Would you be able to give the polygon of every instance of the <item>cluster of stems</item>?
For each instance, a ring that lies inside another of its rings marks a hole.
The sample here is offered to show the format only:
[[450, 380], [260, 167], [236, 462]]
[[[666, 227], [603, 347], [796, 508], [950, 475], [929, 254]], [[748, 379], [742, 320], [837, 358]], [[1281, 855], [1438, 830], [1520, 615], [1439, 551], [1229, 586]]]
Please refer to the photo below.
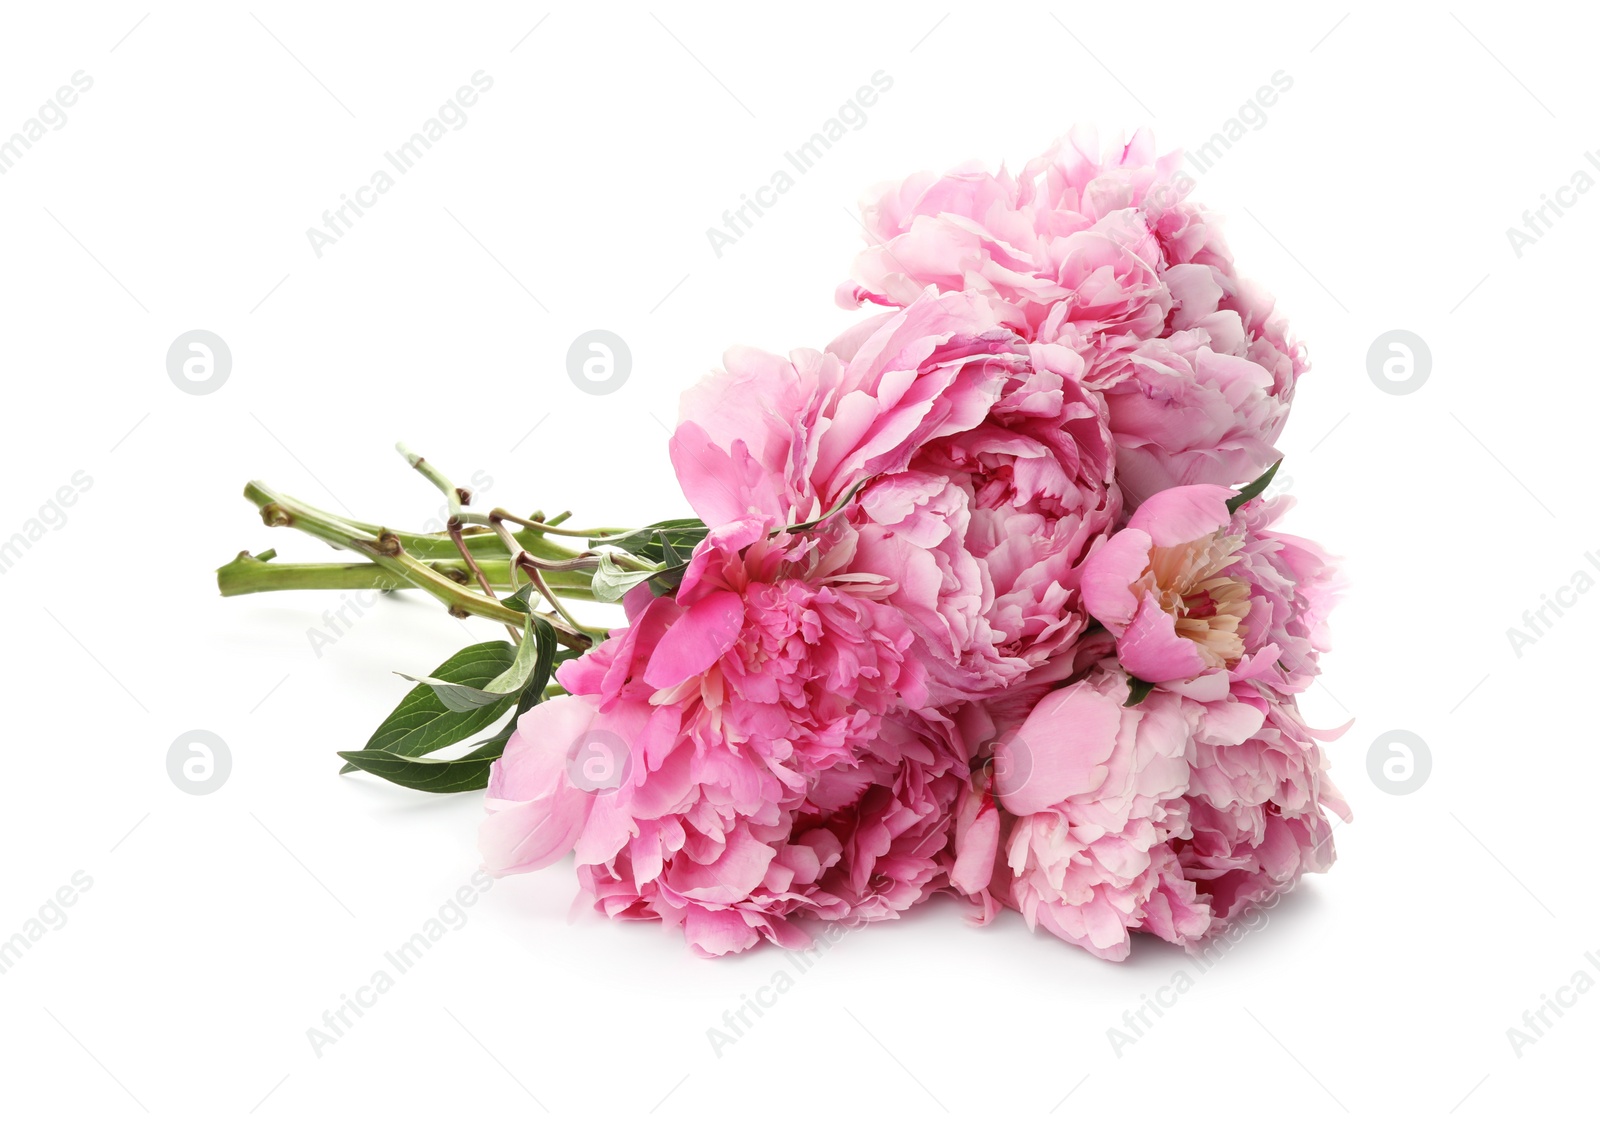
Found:
[[224, 596], [283, 590], [395, 589], [414, 586], [437, 599], [456, 617], [478, 616], [504, 624], [516, 641], [524, 613], [504, 604], [501, 597], [531, 584], [542, 604], [532, 612], [550, 623], [563, 645], [580, 652], [605, 632], [582, 624], [567, 607], [568, 601], [596, 601], [590, 582], [601, 555], [587, 541], [627, 532], [618, 528], [569, 529], [565, 525], [569, 512], [547, 519], [541, 511], [522, 518], [498, 507], [485, 513], [471, 510], [472, 493], [456, 486], [432, 464], [399, 443], [398, 448], [412, 466], [445, 495], [450, 511], [443, 533], [402, 532], [329, 513], [254, 481], [245, 486], [244, 496], [257, 506], [266, 526], [295, 528], [337, 548], [361, 554], [367, 562], [291, 563], [277, 561], [275, 551], [256, 555], [245, 552], [218, 569], [218, 586]]

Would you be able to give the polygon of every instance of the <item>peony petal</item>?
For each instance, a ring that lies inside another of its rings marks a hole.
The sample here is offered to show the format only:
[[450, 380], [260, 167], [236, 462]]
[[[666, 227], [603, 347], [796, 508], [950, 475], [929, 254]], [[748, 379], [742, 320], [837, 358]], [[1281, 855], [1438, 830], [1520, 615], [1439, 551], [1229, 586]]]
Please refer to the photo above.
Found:
[[1105, 766], [1115, 750], [1121, 725], [1122, 705], [1084, 681], [1045, 696], [1016, 733], [1002, 740], [996, 751], [995, 791], [1007, 809], [1016, 814], [1038, 813], [1078, 795], [1093, 791], [1105, 776]]
[[1157, 547], [1172, 547], [1209, 536], [1229, 524], [1231, 518], [1225, 502], [1237, 491], [1221, 485], [1186, 485], [1163, 490], [1143, 503], [1129, 520], [1128, 527], [1145, 531]]
[[644, 674], [646, 683], [657, 689], [670, 688], [706, 670], [731, 648], [744, 624], [744, 606], [738, 592], [721, 591], [708, 596], [688, 609], [684, 616], [669, 627], [651, 657]]
[[1081, 583], [1084, 607], [1093, 617], [1116, 634], [1133, 620], [1139, 609], [1139, 599], [1130, 588], [1149, 568], [1152, 540], [1143, 530], [1128, 528], [1116, 534], [1089, 555], [1082, 568]]
[[1153, 594], [1146, 594], [1137, 615], [1118, 640], [1118, 657], [1125, 669], [1136, 677], [1154, 683], [1185, 679], [1204, 673], [1209, 667], [1198, 644], [1177, 634], [1173, 617], [1161, 607]]
[[969, 823], [958, 821], [956, 831], [955, 860], [950, 870], [950, 883], [959, 891], [967, 895], [977, 895], [985, 890], [993, 878], [998, 846], [1000, 825], [998, 808], [988, 805]]

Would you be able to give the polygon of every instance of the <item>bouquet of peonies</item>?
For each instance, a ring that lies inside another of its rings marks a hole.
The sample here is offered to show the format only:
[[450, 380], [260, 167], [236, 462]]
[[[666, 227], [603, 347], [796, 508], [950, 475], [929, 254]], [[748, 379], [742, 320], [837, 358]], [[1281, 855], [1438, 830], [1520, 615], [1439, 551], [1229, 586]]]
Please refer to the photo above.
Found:
[[[218, 571], [223, 594], [308, 587], [420, 587], [463, 615], [505, 622], [512, 640], [470, 645], [419, 682], [344, 768], [432, 792], [488, 787], [481, 851], [496, 876], [543, 868], [573, 853], [581, 886], [608, 916], [674, 924], [699, 955], [811, 942], [807, 927], [889, 920], [941, 890], [966, 899], [980, 922], [1006, 909], [1106, 959], [1125, 958], [1133, 931], [1192, 946], [1334, 857], [1327, 809], [1349, 818], [1319, 745], [1296, 703], [1317, 672], [1337, 576], [1316, 545], [1273, 529], [1290, 502], [1263, 497], [1303, 359], [1263, 293], [1239, 279], [1213, 217], [1184, 199], [1192, 182], [1141, 133], [1102, 157], [1092, 132], [1073, 132], [1014, 176], [971, 168], [915, 176], [872, 197], [863, 209], [871, 239], [838, 299], [883, 307], [826, 347], [779, 356], [740, 347], [686, 395], [669, 454], [695, 518], [632, 529], [571, 529], [561, 516], [484, 511], [423, 458], [407, 455], [451, 502], [444, 534], [407, 534], [325, 513], [252, 482], [245, 492], [269, 525], [287, 525], [367, 557], [364, 564], [287, 564], [245, 553]], [[583, 626], [568, 607], [577, 600], [621, 601], [628, 625], [606, 632]], [[454, 758], [437, 755], [499, 722], [504, 726]]]

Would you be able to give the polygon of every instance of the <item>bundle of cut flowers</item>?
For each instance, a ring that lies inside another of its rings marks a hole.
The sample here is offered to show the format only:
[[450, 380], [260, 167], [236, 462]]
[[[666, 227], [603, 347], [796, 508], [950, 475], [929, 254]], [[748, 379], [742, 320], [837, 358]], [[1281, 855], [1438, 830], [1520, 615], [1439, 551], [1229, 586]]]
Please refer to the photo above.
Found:
[[[670, 924], [702, 956], [741, 951], [763, 940], [804, 947], [819, 928], [893, 919], [939, 892], [964, 899], [982, 923], [1006, 911], [1108, 960], [1126, 958], [1135, 931], [1191, 948], [1334, 858], [1328, 811], [1348, 818], [1318, 742], [1297, 703], [1317, 672], [1338, 577], [1318, 546], [1275, 528], [1290, 502], [1265, 495], [1304, 356], [1263, 293], [1239, 278], [1213, 216], [1186, 199], [1191, 182], [1144, 132], [1102, 154], [1092, 132], [1075, 131], [1014, 175], [971, 167], [910, 177], [864, 203], [869, 241], [837, 299], [873, 311], [828, 346], [778, 355], [739, 347], [685, 395], [669, 454], [693, 517], [634, 529], [570, 527], [569, 516], [482, 509], [422, 457], [407, 457], [450, 501], [443, 534], [409, 534], [328, 514], [253, 482], [245, 491], [268, 525], [292, 527], [366, 558], [351, 564], [289, 564], [245, 553], [218, 571], [223, 594], [302, 588], [422, 588], [455, 613], [505, 623], [510, 640], [471, 644], [418, 682], [344, 768], [430, 792], [488, 788], [480, 850], [495, 876], [542, 869], [573, 855], [582, 892], [609, 917]], [[607, 631], [584, 626], [571, 608], [581, 602], [621, 602], [628, 625]]]

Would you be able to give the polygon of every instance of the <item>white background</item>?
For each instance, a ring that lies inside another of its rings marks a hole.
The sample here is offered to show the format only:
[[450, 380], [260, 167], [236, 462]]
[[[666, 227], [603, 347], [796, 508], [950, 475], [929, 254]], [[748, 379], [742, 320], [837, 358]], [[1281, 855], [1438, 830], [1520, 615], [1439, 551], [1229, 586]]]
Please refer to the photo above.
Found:
[[[962, 1117], [1175, 1122], [1372, 1117], [1499, 1123], [1585, 1096], [1600, 1019], [1600, 991], [1585, 996], [1519, 1059], [1505, 1035], [1600, 948], [1594, 889], [1594, 638], [1600, 595], [1585, 595], [1518, 657], [1505, 632], [1590, 563], [1596, 365], [1591, 338], [1600, 191], [1584, 198], [1518, 258], [1506, 236], [1599, 145], [1589, 27], [1571, 6], [1173, 6], [668, 5], [655, 9], [288, 4], [8, 5], [0, 32], [0, 136], [18, 128], [78, 70], [94, 86], [0, 180], [4, 487], [0, 540], [20, 531], [78, 470], [94, 483], [1, 580], [7, 709], [0, 819], [0, 939], [21, 927], [80, 869], [94, 885], [0, 980], [0, 1103], [9, 1122], [270, 1122], [657, 1119], [669, 1122]], [[675, 935], [577, 910], [571, 864], [503, 882], [320, 1059], [306, 1037], [474, 872], [480, 796], [424, 796], [335, 771], [404, 691], [392, 670], [425, 671], [488, 626], [450, 621], [420, 595], [385, 601], [318, 656], [307, 634], [341, 598], [320, 592], [218, 599], [211, 571], [242, 548], [319, 559], [318, 545], [260, 524], [239, 490], [256, 477], [317, 504], [405, 527], [434, 519], [440, 501], [390, 450], [402, 437], [461, 480], [488, 474], [490, 502], [621, 525], [685, 513], [665, 452], [678, 394], [734, 344], [819, 347], [852, 320], [831, 299], [862, 236], [848, 210], [871, 183], [972, 158], [1016, 168], [1077, 121], [1114, 134], [1149, 123], [1164, 148], [1202, 143], [1281, 69], [1294, 86], [1199, 182], [1197, 197], [1223, 213], [1242, 272], [1274, 290], [1314, 359], [1282, 443], [1299, 507], [1291, 522], [1345, 558], [1353, 581], [1311, 720], [1355, 725], [1330, 753], [1355, 812], [1332, 873], [1312, 879], [1118, 1058], [1105, 1030], [1189, 963], [1155, 942], [1114, 966], [1008, 920], [977, 930], [943, 899], [836, 946], [719, 1059], [705, 1031], [790, 964], [772, 948], [714, 962], [691, 958]], [[717, 258], [704, 234], [880, 69], [894, 86], [748, 236]], [[494, 80], [469, 116], [319, 259], [304, 234], [480, 69]], [[621, 391], [592, 397], [566, 377], [568, 343], [597, 326], [628, 340], [635, 366]], [[168, 745], [191, 728], [217, 732], [232, 750], [232, 775], [214, 795], [191, 797], [167, 779]], [[199, 327], [229, 342], [234, 368], [215, 394], [188, 395], [167, 378], [168, 344]], [[1390, 796], [1368, 777], [1368, 746], [1389, 729], [1412, 731], [1432, 749], [1432, 774], [1415, 794]], [[1397, 397], [1368, 378], [1367, 347], [1395, 327], [1421, 334], [1434, 359], [1425, 387]]]

